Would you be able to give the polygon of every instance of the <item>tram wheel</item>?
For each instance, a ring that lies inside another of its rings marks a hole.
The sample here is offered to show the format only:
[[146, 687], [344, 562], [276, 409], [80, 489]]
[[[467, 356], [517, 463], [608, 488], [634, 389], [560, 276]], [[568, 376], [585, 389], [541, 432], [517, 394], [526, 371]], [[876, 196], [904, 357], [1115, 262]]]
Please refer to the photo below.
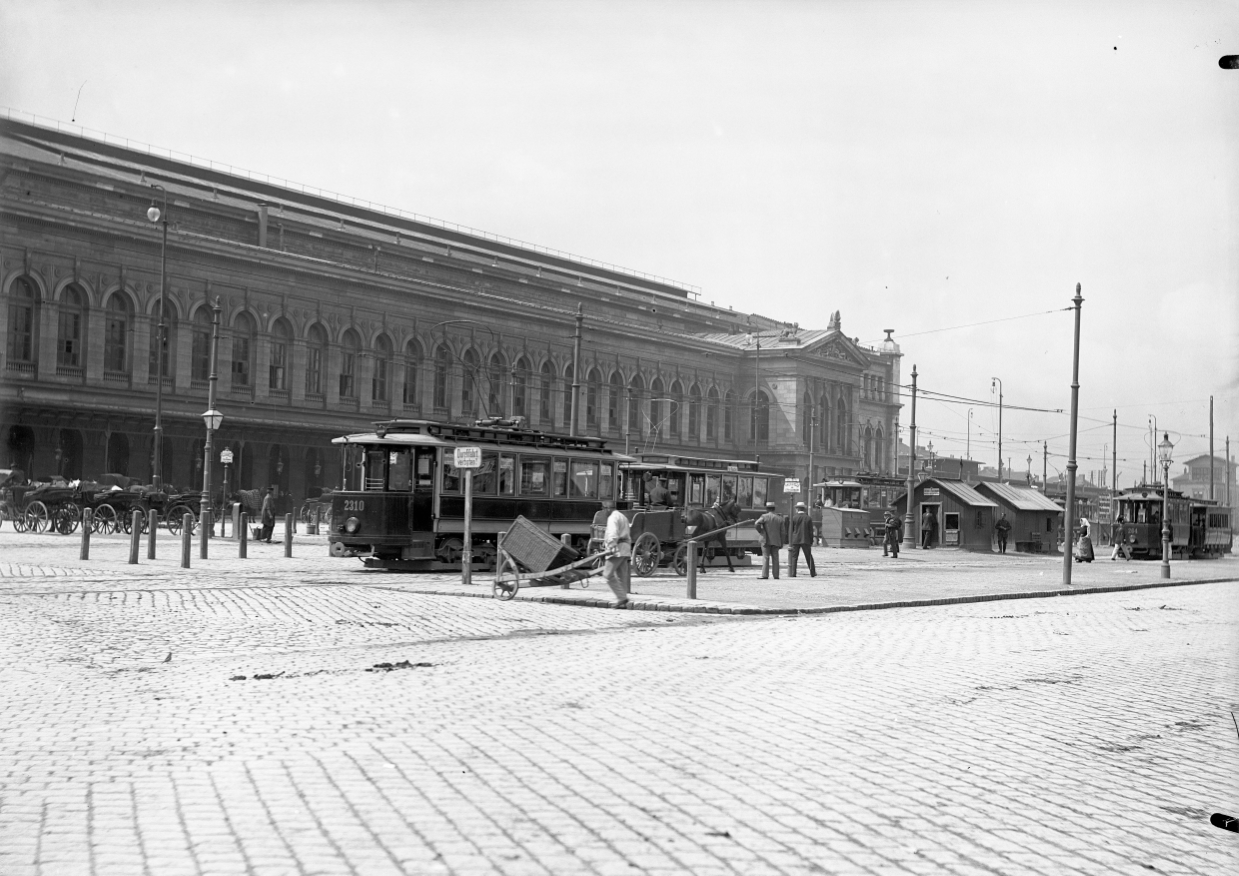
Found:
[[454, 564], [459, 564], [462, 559], [464, 546], [462, 540], [458, 538], [448, 538], [441, 542], [436, 551], [436, 555], [442, 562]]
[[661, 559], [661, 545], [658, 538], [653, 533], [647, 532], [639, 536], [633, 546], [632, 555], [632, 568], [640, 577], [647, 577], [653, 574], [657, 568]]
[[50, 514], [45, 504], [41, 501], [35, 500], [27, 505], [24, 517], [26, 530], [38, 534], [47, 530], [50, 520]]
[[493, 583], [492, 590], [494, 597], [502, 601], [509, 601], [517, 594], [520, 584], [520, 574], [514, 562], [507, 557], [501, 557], [498, 562]]
[[497, 548], [492, 544], [484, 543], [479, 545], [475, 545], [473, 549], [474, 561], [480, 571], [488, 571], [496, 568], [497, 560]]

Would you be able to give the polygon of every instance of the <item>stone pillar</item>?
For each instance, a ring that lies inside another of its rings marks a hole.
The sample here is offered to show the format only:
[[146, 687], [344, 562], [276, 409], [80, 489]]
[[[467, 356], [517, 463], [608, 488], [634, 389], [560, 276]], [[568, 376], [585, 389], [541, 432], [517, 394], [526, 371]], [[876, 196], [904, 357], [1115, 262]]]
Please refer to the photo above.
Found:
[[51, 300], [44, 300], [38, 304], [35, 329], [36, 334], [33, 352], [36, 359], [37, 379], [41, 381], [54, 376], [56, 372], [56, 348], [59, 325], [59, 304]]
[[265, 403], [270, 395], [270, 375], [271, 335], [265, 331], [259, 331], [255, 339], [254, 359], [252, 379], [254, 399], [259, 403]]
[[287, 370], [287, 381], [289, 389], [291, 402], [294, 407], [304, 406], [306, 399], [306, 380], [305, 376], [307, 361], [307, 352], [305, 340], [297, 337], [291, 342], [289, 354], [290, 358]]

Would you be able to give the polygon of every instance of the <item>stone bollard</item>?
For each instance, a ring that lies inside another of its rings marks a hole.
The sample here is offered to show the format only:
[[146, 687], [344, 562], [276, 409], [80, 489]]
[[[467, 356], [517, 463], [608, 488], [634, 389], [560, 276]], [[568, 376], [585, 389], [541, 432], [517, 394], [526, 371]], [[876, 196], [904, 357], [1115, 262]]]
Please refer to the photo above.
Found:
[[697, 542], [691, 538], [687, 543], [686, 562], [686, 571], [687, 585], [686, 598], [691, 599], [696, 599], [697, 575]]
[[247, 558], [247, 550], [249, 531], [249, 527], [248, 514], [242, 512], [239, 516], [238, 540], [239, 548], [239, 558]]
[[181, 568], [190, 568], [190, 561], [192, 545], [193, 515], [186, 512], [183, 516]]
[[147, 516], [147, 520], [149, 528], [148, 535], [147, 556], [148, 560], [154, 560], [156, 557], [156, 536], [158, 527], [159, 517], [158, 512], [153, 509], [150, 509]]
[[93, 525], [93, 513], [91, 509], [85, 508], [82, 514], [82, 537], [80, 555], [80, 560], [88, 560], [89, 558], [91, 532]]
[[143, 513], [139, 510], [133, 510], [131, 520], [131, 539], [129, 564], [138, 564], [141, 540], [141, 535], [142, 521], [144, 517]]
[[284, 540], [284, 554], [286, 558], [291, 558], [293, 554], [293, 536], [294, 532], [293, 515], [290, 513], [285, 515]]

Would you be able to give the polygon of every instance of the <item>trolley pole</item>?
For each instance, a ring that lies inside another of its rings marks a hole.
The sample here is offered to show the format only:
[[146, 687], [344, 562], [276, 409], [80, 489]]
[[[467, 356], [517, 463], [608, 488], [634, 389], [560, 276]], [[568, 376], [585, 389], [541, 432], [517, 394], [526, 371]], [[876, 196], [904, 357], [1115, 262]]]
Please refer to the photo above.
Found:
[[579, 303], [575, 319], [576, 325], [574, 339], [573, 362], [573, 380], [571, 388], [572, 394], [570, 412], [571, 420], [569, 434], [574, 437], [578, 435], [578, 416], [580, 377], [580, 356], [582, 339], [583, 305]]
[[906, 551], [916, 549], [919, 540], [913, 531], [915, 520], [913, 504], [914, 492], [914, 465], [916, 457], [916, 414], [917, 372], [915, 363], [912, 370], [912, 382], [910, 436], [909, 442], [910, 446], [909, 462], [906, 486], [906, 506], [903, 547]]
[[1076, 294], [1073, 299], [1075, 314], [1074, 330], [1073, 371], [1071, 390], [1071, 416], [1069, 428], [1069, 457], [1067, 463], [1066, 505], [1064, 511], [1063, 586], [1071, 586], [1071, 578], [1073, 558], [1071, 546], [1073, 541], [1072, 534], [1075, 494], [1075, 475], [1077, 468], [1076, 456], [1079, 378], [1079, 352], [1082, 296], [1081, 285], [1077, 283]]

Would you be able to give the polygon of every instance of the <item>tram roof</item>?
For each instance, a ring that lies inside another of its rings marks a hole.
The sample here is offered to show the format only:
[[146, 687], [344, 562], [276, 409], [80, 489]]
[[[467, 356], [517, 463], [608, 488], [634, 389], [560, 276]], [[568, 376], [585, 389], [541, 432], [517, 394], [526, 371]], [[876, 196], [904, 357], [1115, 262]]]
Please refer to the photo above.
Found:
[[[1148, 485], [1129, 489], [1116, 495], [1114, 500], [1161, 500], [1163, 492], [1161, 485]], [[1168, 492], [1169, 498], [1185, 498], [1183, 493], [1172, 488]]]
[[779, 476], [777, 472], [763, 471], [758, 467], [758, 463], [752, 460], [736, 460], [695, 457], [671, 454], [660, 454], [640, 453], [632, 461], [625, 463], [625, 468], [640, 470], [644, 469], [653, 470], [697, 471], [706, 470], [732, 474], [761, 474]]
[[628, 461], [633, 458], [607, 448], [605, 439], [586, 436], [571, 436], [525, 429], [511, 421], [502, 420], [494, 422], [482, 421], [472, 426], [425, 420], [400, 419], [375, 422], [375, 431], [355, 433], [333, 439], [332, 444], [384, 444], [452, 447], [474, 443], [517, 448], [587, 452], [610, 456], [620, 461]]

